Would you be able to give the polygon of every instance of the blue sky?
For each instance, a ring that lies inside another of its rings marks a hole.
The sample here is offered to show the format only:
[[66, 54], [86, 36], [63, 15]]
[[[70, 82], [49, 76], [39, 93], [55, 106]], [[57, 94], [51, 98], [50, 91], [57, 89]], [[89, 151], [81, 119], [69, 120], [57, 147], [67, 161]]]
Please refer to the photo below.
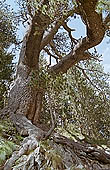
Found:
[[[101, 44], [100, 44], [96, 47], [98, 52], [101, 54], [102, 54], [102, 60], [103, 58], [102, 64], [104, 65], [104, 69], [106, 72], [110, 72], [110, 43], [106, 43], [110, 40], [110, 38], [106, 37], [105, 37], [102, 42]], [[77, 30], [73, 32], [73, 36], [76, 38], [81, 38], [79, 37], [84, 36], [86, 35], [86, 31], [85, 26], [81, 21], [82, 20], [78, 19], [73, 20], [73, 19], [69, 22], [69, 26], [72, 28], [74, 28]], [[20, 25], [20, 27], [18, 31], [19, 37], [22, 39], [25, 33], [25, 31], [26, 29], [22, 27], [24, 26]], [[18, 7], [14, 0], [6, 0], [7, 3], [11, 5], [11, 7], [15, 9], [16, 11], [18, 8]], [[18, 59], [18, 55], [17, 53], [17, 57]]]

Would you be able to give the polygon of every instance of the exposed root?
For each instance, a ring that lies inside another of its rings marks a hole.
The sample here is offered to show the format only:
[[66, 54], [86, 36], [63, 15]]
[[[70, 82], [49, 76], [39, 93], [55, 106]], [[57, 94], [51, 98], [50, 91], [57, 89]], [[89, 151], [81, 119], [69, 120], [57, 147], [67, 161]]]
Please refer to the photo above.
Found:
[[7, 160], [4, 166], [4, 170], [18, 170], [22, 169], [31, 170], [37, 169], [44, 170], [47, 168], [51, 168], [55, 169], [64, 170], [71, 168], [75, 169], [76, 168], [88, 170], [93, 170], [110, 169], [110, 150], [108, 151], [100, 147], [91, 145], [86, 143], [76, 142], [73, 140], [63, 136], [57, 133], [54, 133], [50, 140], [46, 140], [49, 136], [53, 130], [52, 128], [53, 126], [51, 128], [48, 132], [45, 132], [39, 128], [33, 125], [25, 116], [16, 114], [11, 117], [11, 119], [13, 119], [14, 124], [19, 132], [23, 135], [28, 135], [28, 137], [25, 137], [22, 143], [21, 142], [21, 146], [18, 151], [13, 152], [13, 153], [9, 160]]
[[38, 147], [38, 143], [36, 139], [36, 136], [35, 135], [31, 135], [31, 136], [25, 138], [23, 142], [21, 147], [20, 147], [19, 151], [17, 151], [13, 152], [13, 153], [10, 159], [6, 161], [5, 165], [4, 166], [4, 170], [11, 170], [13, 165], [16, 161], [17, 160], [23, 155], [27, 154], [31, 151]]
[[63, 136], [57, 134], [56, 136], [55, 134], [54, 141], [57, 143], [62, 144], [69, 147], [69, 149], [70, 147], [72, 151], [73, 149], [72, 153], [74, 150], [74, 152], [78, 157], [82, 159], [82, 157], [85, 161], [85, 159], [88, 160], [92, 160], [90, 161], [94, 160], [99, 162], [98, 163], [103, 165], [104, 164], [109, 164], [109, 168], [110, 166], [110, 150], [108, 151], [107, 151], [102, 148], [97, 148], [97, 146], [93, 146], [89, 144], [82, 143], [76, 142], [71, 139], [69, 139]]
[[22, 145], [19, 150], [14, 152], [9, 160], [7, 160], [4, 166], [4, 170], [12, 170], [10, 169], [17, 170], [24, 169], [28, 170], [32, 169], [33, 170], [37, 169], [44, 170], [48, 167], [49, 168], [51, 168], [61, 170], [65, 170], [69, 168], [78, 169], [76, 168], [88, 170], [93, 170], [110, 169], [110, 152], [108, 152], [101, 148], [94, 147], [89, 144], [82, 143], [76, 142], [73, 140], [65, 137], [58, 134], [54, 134], [53, 138], [47, 141], [47, 140], [39, 142], [37, 138], [36, 139], [36, 135], [33, 134], [28, 137], [25, 138], [21, 145]]
[[39, 141], [41, 139], [45, 136], [45, 132], [31, 123], [32, 122], [28, 120], [24, 115], [20, 114], [13, 114], [11, 117], [11, 119], [18, 132], [21, 134], [19, 135], [27, 136], [29, 135], [30, 137], [33, 133], [33, 135], [36, 135], [36, 137]]

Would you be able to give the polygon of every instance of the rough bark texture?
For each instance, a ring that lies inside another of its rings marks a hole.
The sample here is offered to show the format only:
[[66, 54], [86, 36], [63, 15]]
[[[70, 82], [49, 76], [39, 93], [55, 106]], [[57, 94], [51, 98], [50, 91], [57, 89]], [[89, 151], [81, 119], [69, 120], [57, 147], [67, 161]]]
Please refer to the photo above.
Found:
[[[22, 143], [22, 144], [18, 151], [15, 151], [10, 159], [6, 161], [6, 162], [4, 166], [4, 170], [12, 170], [10, 169], [17, 170], [24, 169], [28, 170], [32, 169], [33, 170], [37, 169], [42, 170], [48, 169], [63, 170], [69, 169], [74, 170], [78, 170], [82, 169], [87, 170], [109, 170], [110, 168], [110, 150], [104, 150], [101, 146], [100, 148], [96, 145], [97, 146], [93, 146], [87, 143], [81, 143], [77, 141], [77, 142], [64, 136], [60, 135], [57, 133], [52, 135], [52, 138], [47, 141], [43, 140], [40, 144], [38, 139], [36, 139], [36, 134], [32, 134], [28, 137], [26, 137]], [[15, 162], [18, 161], [17, 163]]]
[[30, 87], [30, 83], [32, 74], [34, 70], [39, 70], [39, 55], [41, 50], [51, 41], [61, 25], [63, 25], [63, 22], [76, 11], [76, 13], [80, 14], [84, 21], [86, 25], [87, 35], [87, 36], [83, 38], [79, 41], [77, 43], [74, 47], [69, 54], [62, 58], [62, 60], [57, 64], [51, 67], [49, 71], [52, 72], [57, 73], [61, 72], [63, 73], [65, 72], [71, 67], [80, 61], [90, 59], [91, 55], [87, 51], [88, 49], [97, 45], [102, 41], [105, 32], [103, 24], [102, 19], [99, 14], [95, 11], [95, 7], [94, 7], [97, 2], [98, 1], [91, 1], [91, 4], [87, 1], [81, 2], [83, 1], [78, 1], [78, 9], [69, 11], [67, 15], [63, 17], [59, 18], [61, 19], [55, 23], [55, 25], [46, 37], [44, 35], [45, 30], [50, 21], [49, 17], [45, 15], [45, 16], [39, 11], [37, 11], [32, 19], [32, 23], [30, 29], [24, 38], [22, 47], [20, 55], [19, 63], [18, 63], [16, 79], [13, 87], [10, 92], [9, 102], [8, 103], [7, 107], [4, 108], [3, 113], [3, 114], [7, 113], [12, 114], [23, 114], [35, 124], [39, 119], [42, 106], [42, 102], [43, 92], [41, 89], [35, 89]]
[[[40, 15], [39, 12], [37, 16], [36, 14], [32, 21], [32, 24], [29, 31], [28, 32], [25, 36], [23, 42], [23, 44], [21, 49], [19, 61], [17, 69], [16, 79], [14, 83], [13, 88], [11, 89], [8, 103], [7, 108], [6, 106], [2, 112], [5, 114], [9, 113], [9, 115], [14, 114], [22, 114], [24, 115], [34, 123], [35, 123], [38, 121], [40, 114], [42, 106], [42, 101], [43, 93], [44, 92], [39, 89], [37, 90], [32, 87], [31, 86], [31, 79], [33, 71], [37, 70], [39, 69], [38, 62], [39, 60], [40, 46], [42, 39], [43, 36], [45, 23], [42, 24], [42, 20], [40, 19]], [[39, 30], [38, 29], [37, 31], [35, 26], [37, 22], [38, 26]]]
[[[76, 11], [77, 14], [79, 14], [86, 25], [87, 36], [78, 41], [77, 43], [68, 55], [64, 56], [61, 61], [57, 64], [51, 67], [49, 71], [57, 74], [60, 72], [64, 73], [71, 67], [77, 63], [82, 60], [86, 60], [91, 58], [91, 56], [87, 50], [99, 44], [103, 39], [105, 32], [101, 16], [95, 11], [95, 7], [98, 0], [86, 1], [88, 0], [77, 0], [78, 8], [70, 12], [67, 16], [61, 17], [59, 21], [58, 20], [53, 28], [45, 38], [44, 33], [46, 28], [49, 24], [50, 20], [45, 14], [45, 16], [39, 11], [37, 11], [32, 19], [32, 23], [30, 29], [24, 38], [19, 60], [16, 77], [13, 88], [11, 89], [8, 104], [1, 112], [5, 115], [9, 114], [11, 119], [16, 127], [20, 134], [29, 136], [24, 142], [22, 148], [18, 152], [14, 153], [10, 159], [6, 162], [4, 170], [9, 170], [18, 158], [22, 156], [25, 152], [36, 149], [38, 148], [38, 144], [37, 140], [42, 140], [46, 136], [46, 132], [45, 132], [31, 124], [37, 124], [38, 120], [39, 120], [42, 107], [42, 99], [44, 92], [43, 90], [30, 87], [30, 84], [33, 71], [39, 70], [39, 56], [40, 52], [44, 47], [50, 43], [57, 31], [64, 21]], [[65, 148], [65, 154], [69, 155], [70, 159], [70, 163], [62, 163], [62, 166], [55, 168], [58, 169], [63, 169], [70, 168], [75, 160], [75, 162], [78, 166], [82, 163], [86, 169], [94, 170], [103, 169], [103, 164], [110, 164], [110, 154], [108, 154], [104, 151], [90, 146], [86, 146], [83, 144], [77, 143], [71, 140], [61, 136], [55, 137], [54, 135], [53, 140], [52, 147], [58, 148], [60, 146], [57, 144], [62, 144], [61, 149], [64, 153]], [[31, 156], [27, 158], [27, 163], [21, 168], [26, 170], [31, 169], [42, 169], [42, 164], [39, 163], [39, 161], [34, 161], [36, 153], [36, 151], [32, 153], [34, 155], [31, 160]], [[32, 161], [32, 164], [26, 168], [29, 161]], [[32, 145], [31, 143], [32, 141], [36, 142]], [[38, 160], [38, 154], [35, 159]], [[35, 162], [37, 162], [37, 168], [36, 167]], [[31, 165], [34, 167], [29, 168]], [[110, 169], [110, 166], [106, 167]], [[94, 159], [98, 162], [93, 161]], [[66, 158], [68, 158], [63, 155]]]
[[[8, 103], [7, 107], [4, 108], [3, 112], [9, 113], [9, 115], [14, 114], [22, 114], [24, 115], [31, 120], [33, 121], [31, 122], [35, 122], [35, 116], [37, 121], [38, 120], [40, 113], [42, 104], [42, 100], [43, 92], [35, 90], [30, 86], [31, 80], [31, 74], [33, 70], [25, 64], [25, 56], [26, 40], [24, 40], [24, 43], [21, 51], [19, 63], [17, 69], [17, 73], [13, 88], [11, 89]], [[38, 105], [37, 103], [38, 101]], [[37, 56], [36, 57], [37, 59]]]

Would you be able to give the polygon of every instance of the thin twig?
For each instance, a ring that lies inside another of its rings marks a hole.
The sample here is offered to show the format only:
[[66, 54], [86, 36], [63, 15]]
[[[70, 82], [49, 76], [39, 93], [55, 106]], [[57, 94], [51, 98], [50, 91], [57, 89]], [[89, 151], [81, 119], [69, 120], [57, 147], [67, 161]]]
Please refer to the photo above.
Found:
[[93, 87], [95, 87], [99, 92], [100, 90], [97, 86], [93, 84], [89, 77], [87, 75], [84, 69], [78, 66], [75, 66], [81, 70], [84, 76], [88, 81], [89, 79], [89, 81]]
[[50, 45], [54, 52], [58, 57], [60, 60], [62, 57], [56, 48], [54, 42], [52, 41], [51, 40]]

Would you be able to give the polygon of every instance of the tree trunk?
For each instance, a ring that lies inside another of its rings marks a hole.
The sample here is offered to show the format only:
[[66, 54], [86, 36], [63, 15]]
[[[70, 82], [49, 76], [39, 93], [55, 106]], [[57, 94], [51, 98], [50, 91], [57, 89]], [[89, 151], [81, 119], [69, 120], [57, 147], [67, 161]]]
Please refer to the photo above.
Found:
[[[41, 51], [54, 37], [54, 36], [58, 30], [58, 29], [62, 24], [69, 16], [68, 15], [60, 18], [52, 29], [48, 34], [47, 36], [44, 36], [44, 32], [46, 31], [47, 27], [51, 21], [50, 22], [50, 18], [46, 15], [42, 14], [42, 10], [38, 10], [35, 14], [32, 19], [32, 23], [28, 32], [24, 38], [17, 69], [17, 73], [15, 82], [13, 87], [10, 92], [10, 95], [7, 107], [6, 106], [2, 112], [3, 114], [8, 113], [11, 115], [17, 113], [15, 114], [20, 114], [24, 115], [29, 119], [33, 122], [32, 123], [36, 124], [40, 118], [40, 115], [42, 107], [42, 101], [43, 93], [44, 93], [41, 89], [35, 88], [30, 86], [33, 71], [39, 71], [39, 55]], [[104, 36], [105, 31], [102, 22], [102, 18], [97, 13], [94, 8], [95, 4], [91, 6], [91, 13], [85, 6], [89, 7], [89, 3], [85, 1], [86, 5], [81, 2], [84, 9], [85, 13], [87, 13], [86, 19], [82, 18], [89, 21], [86, 23], [86, 27], [87, 31], [89, 30], [93, 33], [89, 34], [88, 32], [87, 36], [82, 39], [80, 43], [79, 41], [75, 46], [71, 51], [71, 52], [64, 57], [62, 59], [59, 63], [55, 65], [50, 68], [50, 72], [53, 72], [57, 74], [60, 72], [64, 73], [71, 67], [77, 63], [82, 60], [86, 60], [91, 58], [91, 56], [87, 51], [88, 49], [93, 47], [99, 44], [102, 40]], [[82, 13], [79, 9], [79, 13], [82, 17]], [[43, 2], [45, 6], [45, 1], [43, 1]], [[97, 29], [97, 33], [96, 35], [96, 31]]]
[[[53, 39], [55, 34], [57, 33], [58, 29], [62, 24], [68, 17], [68, 15], [65, 17], [61, 17], [56, 23], [54, 28], [49, 32], [47, 36], [44, 37], [44, 32], [45, 32], [50, 21], [48, 17], [43, 15], [41, 11], [38, 10], [35, 15], [32, 19], [32, 23], [29, 31], [24, 38], [19, 60], [16, 77], [13, 87], [10, 92], [8, 104], [2, 111], [3, 114], [9, 114], [11, 119], [19, 132], [24, 135], [29, 135], [26, 140], [24, 138], [24, 143], [22, 148], [18, 152], [14, 153], [6, 164], [4, 170], [10, 170], [14, 162], [27, 152], [31, 154], [34, 149], [35, 151], [35, 156], [37, 147], [39, 148], [37, 141], [46, 138], [51, 134], [51, 130], [47, 133], [36, 127], [32, 123], [36, 125], [39, 121], [42, 108], [42, 101], [44, 93], [42, 89], [31, 87], [31, 81], [32, 75], [35, 70], [39, 71], [39, 55], [41, 50]], [[105, 29], [102, 22], [102, 18], [100, 16], [95, 10], [94, 6], [97, 2], [97, 0], [92, 0], [91, 2], [84, 0], [86, 1], [76, 1], [79, 6], [78, 7], [77, 11], [86, 23], [87, 36], [78, 41], [74, 48], [73, 48], [69, 54], [64, 56], [61, 61], [60, 61], [55, 65], [50, 67], [50, 72], [53, 72], [57, 74], [60, 72], [64, 73], [71, 67], [80, 61], [89, 59], [92, 57], [87, 50], [97, 45], [101, 42], [103, 38], [105, 33]], [[87, 164], [91, 162], [90, 168], [85, 167], [88, 169], [97, 169], [92, 165], [91, 160], [96, 160], [100, 162], [110, 164], [110, 155], [105, 153], [105, 151], [101, 151], [90, 145], [86, 146], [82, 144], [75, 142], [60, 135], [55, 137], [53, 134], [53, 139], [51, 139], [57, 147], [56, 148], [60, 147], [60, 144], [63, 146], [67, 146], [63, 153], [65, 153], [68, 149], [68, 156], [70, 152], [72, 158], [76, 157], [76, 163], [80, 165], [80, 160], [83, 159], [84, 161], [87, 159]], [[37, 159], [38, 161], [39, 169], [43, 167], [39, 165], [39, 162], [44, 162]], [[83, 17], [82, 10], [86, 14], [86, 18]], [[33, 157], [33, 165], [35, 162], [35, 157]], [[27, 164], [30, 161], [27, 157]], [[70, 169], [70, 166], [64, 166], [67, 167]], [[50, 142], [51, 146], [52, 144], [51, 140]], [[95, 33], [97, 29], [97, 34]], [[73, 162], [71, 162], [72, 167]], [[40, 157], [38, 153], [39, 159]], [[58, 149], [62, 150], [61, 148]]]
[[7, 111], [10, 115], [15, 113], [17, 114], [21, 114], [25, 115], [28, 119], [32, 121], [32, 123], [36, 124], [40, 117], [40, 115], [42, 107], [42, 103], [43, 91], [37, 89], [37, 90], [33, 87], [31, 87], [31, 80], [33, 69], [32, 69], [25, 64], [25, 50], [26, 38], [25, 36], [24, 41], [20, 55], [19, 63], [17, 69], [17, 73], [15, 81], [12, 89], [11, 89], [8, 103], [7, 107], [4, 108], [4, 112], [7, 113]]

